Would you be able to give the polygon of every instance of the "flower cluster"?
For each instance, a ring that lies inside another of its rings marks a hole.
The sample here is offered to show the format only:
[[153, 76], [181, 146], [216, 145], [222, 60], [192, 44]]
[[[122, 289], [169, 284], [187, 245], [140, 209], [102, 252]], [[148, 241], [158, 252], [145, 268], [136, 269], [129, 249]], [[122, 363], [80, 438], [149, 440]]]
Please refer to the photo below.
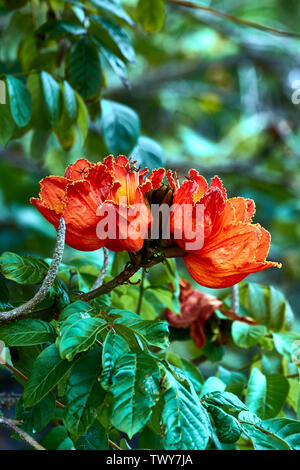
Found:
[[57, 228], [61, 217], [66, 221], [66, 243], [77, 250], [90, 251], [105, 247], [116, 252], [123, 251], [138, 252], [143, 249], [145, 240], [151, 238], [151, 229], [154, 224], [152, 201], [163, 203], [169, 210], [168, 215], [161, 216], [159, 220], [168, 223], [168, 233], [164, 234], [160, 225], [156, 246], [168, 256], [182, 256], [190, 275], [201, 285], [213, 288], [222, 288], [231, 286], [245, 278], [248, 274], [257, 272], [273, 266], [281, 267], [278, 263], [266, 261], [270, 245], [270, 234], [261, 225], [251, 223], [255, 212], [255, 205], [252, 200], [239, 197], [227, 198], [226, 191], [220, 179], [215, 175], [210, 184], [195, 170], [191, 170], [185, 181], [180, 184], [176, 175], [170, 171], [167, 172], [167, 183], [163, 182], [165, 171], [162, 167], [154, 170], [149, 174], [148, 168], [140, 169], [125, 156], [108, 156], [103, 162], [95, 164], [82, 158], [67, 168], [64, 177], [49, 176], [40, 181], [41, 189], [39, 199], [33, 197], [31, 201], [44, 217]]

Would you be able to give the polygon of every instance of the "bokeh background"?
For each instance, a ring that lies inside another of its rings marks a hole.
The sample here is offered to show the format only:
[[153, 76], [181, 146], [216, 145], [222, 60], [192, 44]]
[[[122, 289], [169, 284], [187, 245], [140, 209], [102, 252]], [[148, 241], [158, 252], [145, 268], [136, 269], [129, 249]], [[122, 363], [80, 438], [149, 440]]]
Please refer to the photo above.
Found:
[[[295, 313], [295, 330], [299, 332], [300, 322], [300, 249], [300, 105], [292, 101], [296, 79], [300, 81], [300, 39], [284, 37], [237, 24], [201, 11], [180, 8], [170, 4], [167, 8], [164, 27], [160, 32], [150, 35], [137, 26], [127, 29], [136, 53], [136, 62], [128, 66], [131, 88], [127, 89], [113, 72], [105, 70], [105, 86], [102, 90], [102, 97], [122, 103], [134, 109], [140, 117], [142, 134], [157, 140], [162, 160], [166, 166], [177, 170], [180, 176], [186, 175], [189, 168], [196, 168], [207, 178], [220, 175], [230, 196], [241, 195], [255, 200], [257, 210], [255, 219], [272, 233], [272, 241], [269, 259], [282, 262], [282, 270], [272, 269], [249, 277], [255, 282], [276, 285], [285, 293]], [[55, 229], [29, 204], [29, 197], [38, 195], [40, 179], [49, 174], [62, 175], [66, 165], [83, 156], [95, 162], [103, 159], [108, 153], [102, 136], [101, 116], [90, 121], [87, 140], [78, 143], [69, 151], [63, 150], [54, 135], [34, 147], [32, 130], [4, 147], [0, 147], [0, 252], [8, 251], [50, 258], [55, 238]], [[200, 5], [205, 5], [235, 16], [281, 30], [297, 33], [299, 29], [300, 5], [298, 0], [254, 0], [194, 1]], [[22, 44], [23, 33], [20, 28], [18, 34], [7, 31], [8, 21], [13, 12], [0, 8], [0, 74], [18, 71], [18, 51]], [[0, 448], [21, 448], [22, 444], [4, 440], [7, 435], [0, 430]], [[0, 390], [9, 390], [13, 387], [8, 374], [0, 372]], [[122, 4], [129, 14], [134, 12], [135, 0], [123, 0]], [[99, 253], [80, 253], [82, 257], [101, 258]], [[65, 256], [67, 260], [76, 255], [73, 249], [67, 248]]]

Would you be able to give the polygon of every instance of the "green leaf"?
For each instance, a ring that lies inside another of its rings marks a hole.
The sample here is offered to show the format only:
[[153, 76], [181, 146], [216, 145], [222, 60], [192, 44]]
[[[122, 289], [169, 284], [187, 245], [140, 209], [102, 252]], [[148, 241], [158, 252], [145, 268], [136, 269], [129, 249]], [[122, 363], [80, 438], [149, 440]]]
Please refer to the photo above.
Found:
[[25, 407], [29, 407], [33, 406], [37, 403], [54, 388], [57, 384], [73, 366], [75, 362], [70, 362], [66, 360], [62, 360], [59, 354], [59, 352], [55, 344], [52, 345], [42, 351], [42, 352], [37, 358], [33, 366], [33, 368], [28, 381], [25, 385], [23, 398], [24, 400]]
[[168, 337], [169, 329], [167, 321], [147, 320], [142, 320], [140, 316], [131, 312], [123, 310], [115, 310], [115, 309], [110, 312], [111, 316], [118, 315], [119, 317], [114, 320], [114, 325], [118, 325], [120, 324], [124, 325], [140, 335], [146, 342], [150, 344], [161, 348], [165, 348], [169, 346], [169, 342]]
[[233, 340], [237, 346], [245, 348], [249, 348], [257, 344], [262, 337], [266, 334], [267, 330], [266, 326], [260, 325], [249, 325], [245, 323], [238, 321], [234, 321], [232, 324], [232, 336]]
[[108, 62], [112, 69], [121, 80], [125, 87], [129, 88], [130, 87], [128, 78], [128, 74], [126, 64], [118, 57], [106, 48], [107, 47], [102, 46], [101, 49], [101, 53], [105, 58], [107, 62]]
[[132, 159], [137, 161], [139, 165], [143, 167], [147, 167], [151, 172], [154, 168], [165, 167], [165, 159], [163, 150], [160, 144], [154, 140], [144, 136], [138, 138], [137, 146], [133, 149], [132, 154]]
[[77, 102], [75, 93], [73, 89], [65, 79], [63, 83], [64, 99], [64, 104], [65, 112], [68, 118], [70, 123], [74, 123], [76, 121], [77, 117]]
[[234, 412], [238, 411], [247, 410], [246, 406], [237, 396], [230, 392], [222, 391], [224, 392], [215, 391], [217, 392], [212, 392], [202, 398], [202, 400], [205, 406], [209, 406], [211, 405], [223, 408], [225, 412]]
[[67, 70], [69, 82], [80, 95], [85, 99], [91, 99], [99, 94], [102, 82], [102, 75], [100, 59], [98, 51], [96, 48], [87, 37], [83, 37], [72, 45], [67, 62]]
[[67, 36], [78, 36], [86, 34], [86, 29], [79, 25], [74, 24], [52, 19], [44, 23], [40, 26], [36, 32], [36, 36], [37, 35], [44, 38], [44, 40], [49, 39], [56, 39], [61, 38]]
[[286, 332], [282, 333], [273, 333], [274, 344], [276, 349], [280, 354], [284, 356], [290, 361], [295, 363], [296, 365], [300, 363], [300, 335], [295, 332]]
[[184, 359], [181, 359], [181, 362], [182, 366], [185, 376], [189, 379], [193, 386], [196, 392], [200, 392], [204, 383], [204, 378], [200, 371], [195, 365], [188, 361]]
[[124, 11], [120, 4], [120, 0], [91, 0], [92, 4], [99, 8], [109, 12], [110, 13], [122, 19], [132, 26], [134, 25], [134, 23], [127, 13]]
[[86, 434], [80, 437], [75, 443], [75, 448], [78, 450], [106, 450], [109, 448], [108, 441], [108, 437], [103, 427], [101, 430], [101, 425], [97, 423], [97, 427], [90, 427]]
[[23, 399], [21, 398], [18, 402], [16, 408], [16, 419], [22, 421], [23, 421], [22, 428], [25, 432], [33, 435], [42, 431], [48, 424], [53, 417], [55, 413], [55, 396], [51, 393], [46, 396], [37, 404], [31, 408], [25, 408]]
[[283, 294], [272, 286], [263, 286], [254, 283], [242, 284], [239, 289], [241, 305], [246, 309], [246, 313], [266, 326], [273, 331], [278, 331], [286, 328], [290, 328], [292, 324], [294, 315], [290, 306]]
[[270, 319], [268, 325], [270, 329], [274, 330], [278, 330], [282, 329], [286, 326], [290, 327], [293, 321], [293, 313], [291, 308], [285, 297], [282, 292], [270, 285], [269, 290], [269, 305]]
[[51, 125], [55, 125], [59, 120], [61, 115], [62, 109], [62, 100], [60, 87], [56, 80], [47, 72], [43, 71], [40, 76], [41, 80], [41, 84], [43, 95], [44, 101], [44, 105], [49, 122]]
[[221, 392], [225, 391], [226, 386], [224, 382], [217, 377], [211, 376], [205, 382], [201, 390], [201, 396], [204, 396], [211, 393], [216, 392]]
[[68, 151], [72, 148], [75, 143], [76, 137], [76, 129], [74, 123], [77, 117], [77, 103], [76, 96], [74, 91], [66, 81], [64, 81], [64, 85], [62, 89], [63, 90], [64, 102], [63, 108], [61, 116], [59, 120], [56, 124], [54, 130], [64, 150]]
[[289, 384], [286, 378], [282, 375], [278, 374], [274, 374], [266, 376], [256, 368], [254, 368], [249, 379], [246, 397], [246, 403], [250, 411], [256, 414], [263, 419], [272, 418], [278, 414], [282, 408], [287, 398], [289, 388]]
[[279, 436], [275, 435], [273, 432], [268, 430], [264, 428], [264, 423], [256, 416], [249, 412], [244, 411], [239, 414], [238, 418], [241, 425], [244, 431], [248, 435], [252, 442], [255, 450], [291, 450], [289, 444]]
[[42, 446], [49, 450], [70, 450], [73, 446], [73, 442], [70, 438], [66, 429], [64, 426], [54, 426], [48, 433], [40, 442]]
[[268, 431], [273, 433], [278, 436], [283, 440], [288, 443], [288, 444], [292, 450], [300, 450], [300, 422], [298, 421], [286, 418], [281, 418], [277, 419], [273, 419], [267, 420], [263, 422], [263, 427]]
[[111, 382], [111, 378], [114, 371], [115, 365], [119, 357], [125, 354], [130, 352], [129, 346], [123, 338], [123, 337], [115, 333], [114, 330], [110, 330], [105, 339], [103, 344], [102, 365], [102, 371], [100, 379], [102, 385], [105, 389], [109, 388]]
[[104, 392], [101, 388], [97, 380], [100, 369], [101, 361], [101, 349], [97, 346], [91, 350], [78, 361], [74, 366], [68, 378], [66, 390], [66, 399], [67, 403], [64, 412], [64, 416], [63, 420], [66, 427], [69, 431], [72, 437], [76, 440], [80, 435], [85, 433], [88, 427], [92, 424], [96, 417], [96, 410], [103, 400]]
[[163, 0], [139, 0], [137, 6], [136, 11], [137, 17], [139, 22], [145, 30], [147, 32], [151, 33], [156, 32], [161, 30], [163, 26], [165, 18], [165, 4]]
[[124, 105], [108, 100], [101, 100], [102, 114], [102, 130], [105, 143], [109, 151], [115, 155], [123, 154], [128, 155], [136, 144], [140, 130], [140, 123], [138, 115], [130, 108]]
[[76, 313], [85, 313], [91, 311], [92, 309], [91, 305], [86, 302], [79, 300], [70, 304], [63, 309], [60, 314], [59, 318], [60, 322], [65, 320], [72, 315]]
[[140, 335], [130, 328], [123, 324], [118, 324], [113, 326], [115, 330], [120, 336], [124, 338], [128, 345], [131, 351], [132, 352], [136, 353], [143, 352], [148, 352], [148, 345], [146, 341], [142, 335]]
[[31, 123], [35, 128], [39, 130], [46, 131], [50, 129], [50, 125], [48, 121], [47, 116], [45, 112], [44, 101], [44, 96], [42, 87], [40, 74], [35, 73], [28, 76], [26, 84], [27, 87], [30, 92], [32, 101], [32, 110]]
[[[4, 103], [0, 103], [1, 108], [0, 119], [0, 145], [5, 146], [9, 141], [13, 135], [16, 127], [16, 125], [11, 112], [9, 103], [9, 99], [7, 91], [7, 87], [4, 88], [6, 88], [5, 93], [6, 93], [5, 104]], [[6, 83], [4, 82], [0, 82], [0, 87], [2, 83]]]
[[10, 101], [10, 107], [12, 116], [16, 124], [20, 127], [26, 126], [29, 122], [31, 117], [31, 107], [32, 107], [30, 94], [22, 80], [8, 75], [6, 78], [8, 93]]
[[232, 443], [237, 442], [242, 432], [242, 428], [238, 420], [234, 417], [228, 414], [218, 407], [210, 406], [209, 411], [213, 418], [218, 438], [222, 443]]
[[135, 62], [135, 52], [125, 31], [118, 26], [114, 23], [108, 20], [98, 17], [94, 15], [91, 15], [92, 23], [92, 27], [91, 31], [95, 36], [96, 41], [114, 53], [120, 51], [123, 57], [130, 62]]
[[150, 356], [144, 353], [138, 354], [123, 354], [117, 361], [114, 374], [112, 378], [112, 385], [110, 389], [114, 396], [111, 419], [112, 425], [121, 431], [127, 433], [130, 438], [143, 428], [149, 420], [153, 409], [159, 397], [159, 390], [158, 390], [160, 374], [158, 366], [155, 360]]
[[89, 121], [87, 109], [85, 104], [83, 100], [80, 96], [80, 95], [76, 93], [76, 96], [78, 108], [77, 125], [79, 130], [82, 137], [82, 146], [88, 134], [88, 129]]
[[163, 384], [166, 390], [163, 396], [164, 402], [164, 406], [162, 416], [162, 423], [164, 430], [164, 448], [170, 450], [202, 450], [206, 448], [209, 440], [211, 426], [208, 414], [194, 391], [188, 390], [167, 371]]
[[12, 323], [0, 328], [0, 339], [5, 342], [6, 346], [29, 346], [46, 343], [54, 340], [56, 336], [54, 327], [50, 324], [44, 321], [37, 319], [24, 319]]
[[77, 353], [88, 350], [94, 343], [99, 333], [106, 325], [106, 321], [100, 318], [90, 317], [88, 313], [75, 313], [67, 318], [63, 323], [61, 327], [59, 336], [57, 340], [57, 344], [61, 358], [71, 361]]
[[233, 372], [228, 370], [221, 366], [219, 366], [218, 369], [220, 379], [226, 384], [226, 390], [227, 392], [231, 392], [238, 396], [241, 395], [247, 381], [245, 375], [241, 373], [237, 372]]
[[4, 252], [0, 258], [0, 269], [1, 273], [4, 277], [20, 284], [37, 284], [41, 282], [44, 278], [49, 268], [48, 264], [43, 260], [36, 258], [28, 256], [24, 256], [22, 257], [14, 253], [8, 252]]

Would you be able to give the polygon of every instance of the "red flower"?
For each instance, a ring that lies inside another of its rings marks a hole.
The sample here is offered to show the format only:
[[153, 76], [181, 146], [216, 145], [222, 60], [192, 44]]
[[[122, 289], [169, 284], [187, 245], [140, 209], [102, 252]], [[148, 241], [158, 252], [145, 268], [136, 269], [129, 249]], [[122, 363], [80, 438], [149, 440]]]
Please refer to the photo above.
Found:
[[[121, 251], [126, 250], [130, 252], [138, 251], [142, 248], [147, 231], [152, 219], [149, 207], [144, 197], [145, 193], [151, 189], [157, 189], [161, 184], [165, 171], [162, 169], [154, 170], [147, 178], [148, 168], [140, 170], [124, 156], [120, 156], [115, 159], [111, 155], [101, 163], [94, 164], [82, 158], [67, 168], [64, 177], [48, 176], [40, 182], [41, 189], [39, 199], [31, 197], [31, 201], [45, 218], [57, 228], [60, 218], [64, 217], [66, 224], [66, 243], [77, 250], [92, 251], [105, 246], [114, 251]], [[114, 209], [117, 223], [114, 236], [109, 232], [103, 237], [99, 237], [98, 224], [106, 218], [108, 209]], [[127, 210], [128, 218], [124, 217]]]
[[206, 339], [204, 331], [204, 326], [207, 321], [213, 314], [215, 310], [222, 307], [222, 302], [215, 297], [196, 290], [191, 287], [191, 284], [186, 281], [180, 280], [180, 294], [179, 298], [180, 304], [180, 315], [178, 315], [168, 309], [165, 310], [165, 317], [171, 326], [178, 328], [186, 328], [190, 326], [190, 335], [193, 339], [195, 344], [198, 348], [203, 348], [206, 342]]
[[[270, 233], [258, 224], [251, 223], [255, 210], [254, 201], [240, 197], [227, 199], [226, 191], [217, 175], [211, 181], [209, 186], [204, 178], [195, 170], [190, 170], [188, 179], [180, 185], [170, 170], [167, 174], [168, 180], [174, 192], [173, 205], [174, 210], [171, 214], [171, 230], [177, 243], [186, 253], [183, 258], [190, 274], [195, 281], [204, 286], [212, 288], [223, 288], [231, 286], [241, 281], [248, 275], [274, 266], [281, 267], [279, 263], [266, 261], [270, 245]], [[191, 249], [192, 231], [202, 230], [204, 243], [200, 249]], [[186, 205], [190, 205], [191, 209], [190, 217], [183, 218], [184, 227], [178, 212]], [[197, 205], [203, 205], [204, 211], [204, 218], [200, 225], [196, 215]], [[183, 228], [183, 236], [176, 239], [176, 231]]]

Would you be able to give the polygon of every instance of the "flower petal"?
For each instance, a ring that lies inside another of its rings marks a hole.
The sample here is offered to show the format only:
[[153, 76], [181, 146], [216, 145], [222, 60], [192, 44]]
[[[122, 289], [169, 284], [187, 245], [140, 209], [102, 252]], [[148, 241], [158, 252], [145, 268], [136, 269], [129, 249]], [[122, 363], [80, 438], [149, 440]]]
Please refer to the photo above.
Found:
[[65, 174], [64, 176], [69, 179], [73, 181], [85, 179], [87, 176], [89, 172], [90, 168], [91, 168], [95, 165], [94, 164], [83, 158], [78, 160], [73, 164], [69, 165], [66, 169]]
[[221, 180], [218, 176], [214, 176], [211, 180], [210, 188], [211, 187], [216, 187], [220, 189], [225, 199], [227, 199], [227, 195], [226, 190]]
[[200, 254], [193, 255], [191, 254], [185, 256], [184, 260], [187, 268], [192, 277], [200, 284], [204, 286], [218, 288], [227, 287], [241, 280], [252, 272], [256, 272], [258, 266], [255, 259], [255, 255], [261, 236], [261, 232], [256, 226], [248, 225], [239, 224], [233, 225], [228, 233], [221, 232], [219, 238], [211, 240], [210, 246], [206, 245]]
[[194, 194], [194, 202], [196, 202], [200, 200], [204, 195], [208, 189], [208, 185], [206, 180], [203, 176], [199, 175], [199, 172], [193, 169], [192, 168], [189, 172], [189, 178], [197, 183], [197, 189]]
[[230, 198], [229, 200], [231, 204], [232, 204], [234, 208], [236, 221], [239, 222], [239, 221], [247, 223], [251, 222], [253, 216], [255, 212], [255, 204], [253, 200], [240, 197], [236, 197], [234, 198]]
[[147, 178], [146, 181], [148, 180], [151, 182], [152, 188], [153, 189], [157, 189], [161, 186], [163, 179], [165, 175], [165, 170], [164, 168], [160, 168], [158, 169], [154, 169]]
[[98, 201], [95, 197], [95, 193], [91, 191], [91, 184], [87, 181], [78, 181], [68, 185], [65, 201], [65, 205], [63, 214], [66, 224], [66, 243], [76, 249], [84, 251], [92, 251], [100, 248], [105, 245], [105, 241], [99, 239], [96, 232], [97, 224], [100, 220], [100, 218], [97, 214], [97, 210], [102, 201], [99, 196]]

